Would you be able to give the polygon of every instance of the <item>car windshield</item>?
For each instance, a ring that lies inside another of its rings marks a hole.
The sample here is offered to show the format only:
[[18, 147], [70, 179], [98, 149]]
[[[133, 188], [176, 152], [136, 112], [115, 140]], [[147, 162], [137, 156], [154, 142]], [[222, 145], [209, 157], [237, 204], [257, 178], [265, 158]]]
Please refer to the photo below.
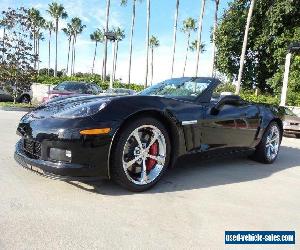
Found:
[[175, 79], [170, 79], [152, 86], [148, 88], [141, 92], [140, 91], [140, 95], [152, 95], [157, 96], [172, 97], [181, 99], [194, 100], [201, 94], [205, 91], [212, 82], [212, 79], [202, 78], [177, 78]]
[[285, 114], [291, 116], [298, 116], [290, 110], [291, 109], [285, 108], [284, 111], [285, 109]]
[[68, 91], [72, 92], [81, 93], [85, 91], [85, 84], [74, 82], [63, 82], [59, 84], [54, 88], [54, 90], [63, 91]]

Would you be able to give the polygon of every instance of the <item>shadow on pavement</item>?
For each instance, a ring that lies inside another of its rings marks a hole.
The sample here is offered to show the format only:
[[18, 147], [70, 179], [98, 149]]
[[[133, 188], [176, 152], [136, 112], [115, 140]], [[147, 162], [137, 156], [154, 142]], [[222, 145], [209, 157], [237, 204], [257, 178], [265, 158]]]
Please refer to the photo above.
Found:
[[[163, 178], [151, 189], [143, 193], [144, 194], [160, 193], [191, 190], [235, 183], [251, 181], [266, 178], [277, 172], [290, 168], [296, 167], [300, 167], [300, 149], [291, 147], [281, 146], [280, 152], [277, 160], [272, 164], [263, 164], [250, 160], [243, 154], [234, 155], [235, 157], [229, 157], [207, 160], [203, 160], [201, 154], [186, 155], [178, 160], [175, 168], [169, 170]], [[104, 195], [131, 195], [135, 194], [120, 187], [113, 182], [108, 180], [102, 180], [95, 182], [67, 182], [72, 185], [90, 192], [98, 193]]]

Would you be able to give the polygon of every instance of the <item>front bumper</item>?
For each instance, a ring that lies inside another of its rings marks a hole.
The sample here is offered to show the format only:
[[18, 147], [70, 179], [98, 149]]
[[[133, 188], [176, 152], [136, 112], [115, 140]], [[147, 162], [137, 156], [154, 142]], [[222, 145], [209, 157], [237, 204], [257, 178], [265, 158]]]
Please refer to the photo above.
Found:
[[300, 128], [299, 126], [295, 126], [289, 125], [291, 126], [286, 125], [288, 126], [284, 126], [284, 133], [289, 134], [300, 134]]
[[103, 166], [91, 166], [78, 164], [74, 163], [60, 162], [55, 162], [39, 159], [30, 158], [23, 149], [23, 138], [17, 142], [15, 150], [14, 158], [19, 164], [27, 169], [31, 170], [38, 173], [54, 179], [68, 180], [72, 179], [76, 180], [87, 179], [92, 179], [102, 177], [106, 177], [107, 169], [104, 162]]

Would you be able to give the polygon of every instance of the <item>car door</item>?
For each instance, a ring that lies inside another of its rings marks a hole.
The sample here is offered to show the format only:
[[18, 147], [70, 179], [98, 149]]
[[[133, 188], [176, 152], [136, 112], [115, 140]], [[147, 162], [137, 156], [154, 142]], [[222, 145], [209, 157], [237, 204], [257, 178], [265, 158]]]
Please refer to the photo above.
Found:
[[257, 131], [260, 122], [259, 111], [256, 105], [250, 104], [246, 102], [242, 102], [234, 105], [224, 105], [218, 113], [214, 114], [211, 113], [212, 105], [208, 105], [204, 113], [204, 117], [201, 123], [201, 129], [202, 133], [201, 140], [202, 147], [205, 149], [217, 148], [230, 147], [250, 147], [254, 141]]

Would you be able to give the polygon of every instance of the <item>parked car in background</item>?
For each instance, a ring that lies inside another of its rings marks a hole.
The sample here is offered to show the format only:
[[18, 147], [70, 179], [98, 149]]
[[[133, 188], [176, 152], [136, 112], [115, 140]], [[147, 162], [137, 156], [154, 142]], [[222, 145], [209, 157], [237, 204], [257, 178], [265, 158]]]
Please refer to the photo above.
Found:
[[284, 134], [290, 135], [293, 134], [298, 138], [300, 138], [300, 117], [299, 117], [288, 108], [283, 106], [284, 112], [283, 124]]
[[113, 88], [111, 89], [107, 89], [109, 90], [105, 91], [105, 95], [133, 95], [137, 93], [133, 90], [124, 88]]
[[59, 84], [46, 94], [43, 99], [43, 102], [46, 102], [54, 98], [67, 96], [71, 95], [82, 94], [88, 94], [97, 95], [103, 92], [101, 87], [95, 84], [91, 83], [81, 82], [70, 81], [66, 81]]
[[[5, 87], [6, 86], [0, 85], [0, 102], [12, 102], [14, 101], [14, 97], [13, 96]], [[23, 91], [18, 94], [16, 100], [17, 102], [22, 103], [30, 103], [32, 98], [32, 93], [31, 89], [26, 90], [28, 91]]]

